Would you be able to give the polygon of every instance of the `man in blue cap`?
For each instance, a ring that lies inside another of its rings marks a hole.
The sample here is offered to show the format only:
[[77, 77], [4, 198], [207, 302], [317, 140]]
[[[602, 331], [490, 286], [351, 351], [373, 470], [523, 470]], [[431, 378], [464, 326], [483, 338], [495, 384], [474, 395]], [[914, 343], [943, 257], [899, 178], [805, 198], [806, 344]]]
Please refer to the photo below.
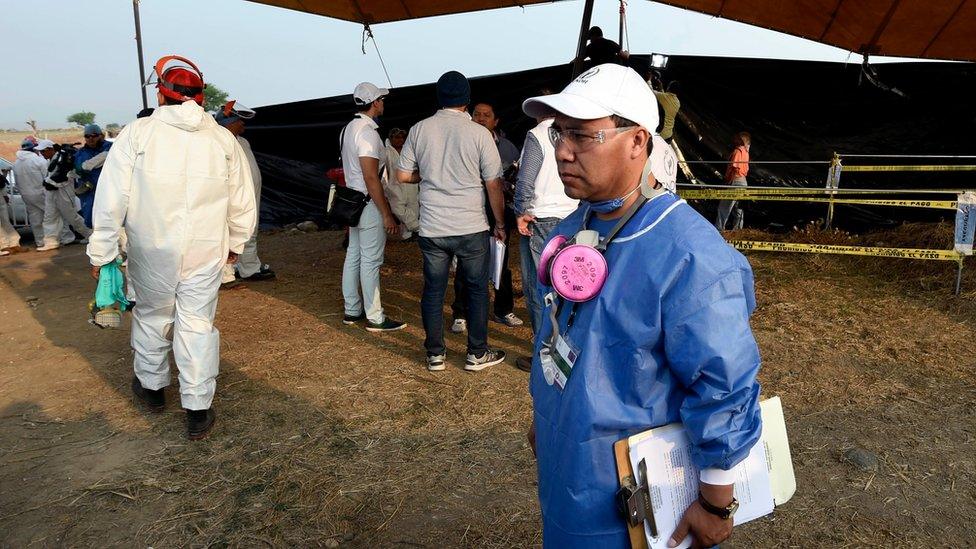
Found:
[[445, 370], [446, 348], [444, 343], [443, 306], [451, 260], [456, 256], [458, 261], [456, 276], [462, 279], [467, 290], [467, 354], [464, 370], [479, 371], [504, 361], [505, 351], [489, 348], [487, 338], [490, 235], [503, 242], [507, 237], [504, 222], [496, 224], [491, 232], [485, 210], [485, 188], [495, 220], [504, 220], [504, 203], [501, 159], [490, 130], [473, 121], [467, 110], [470, 99], [470, 84], [463, 74], [450, 70], [439, 78], [436, 89], [440, 110], [412, 127], [402, 150], [396, 176], [400, 183], [419, 184], [420, 226], [418, 242], [424, 259], [424, 285], [421, 303], [428, 371]]
[[84, 136], [85, 144], [77, 153], [75, 159], [75, 170], [79, 177], [75, 191], [81, 203], [81, 214], [87, 227], [92, 228], [92, 211], [97, 183], [104, 163], [112, 143], [105, 140], [101, 127], [93, 123], [84, 126]]
[[[635, 70], [606, 63], [582, 74], [559, 94], [529, 98], [523, 105], [524, 113], [533, 117], [554, 116], [549, 132], [559, 173], [567, 196], [580, 200], [580, 207], [553, 228], [549, 241], [559, 237], [578, 243], [565, 255], [555, 257], [549, 284], [537, 287], [548, 305], [536, 343], [530, 381], [534, 415], [529, 438], [538, 457], [538, 489], [543, 522], [543, 547], [629, 547], [627, 525], [615, 503], [618, 481], [614, 442], [653, 427], [681, 421], [692, 445], [692, 463], [699, 476], [699, 497], [688, 505], [675, 532], [661, 532], [670, 538], [668, 548], [687, 542], [689, 534], [694, 547], [709, 547], [725, 540], [732, 532], [735, 501], [733, 467], [747, 456], [760, 437], [762, 426], [758, 402], [760, 387], [756, 379], [761, 358], [748, 321], [755, 305], [752, 271], [747, 261], [694, 209], [654, 180], [648, 160], [659, 119], [654, 95]], [[604, 274], [574, 268], [580, 259], [606, 263]]]

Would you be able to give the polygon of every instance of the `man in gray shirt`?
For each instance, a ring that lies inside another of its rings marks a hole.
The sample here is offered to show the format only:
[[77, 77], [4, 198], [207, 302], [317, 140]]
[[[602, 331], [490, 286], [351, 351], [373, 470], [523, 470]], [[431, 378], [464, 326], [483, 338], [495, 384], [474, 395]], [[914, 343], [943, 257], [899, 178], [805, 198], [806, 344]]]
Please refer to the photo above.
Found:
[[[485, 213], [483, 188], [487, 187], [489, 201], [495, 218], [503, 221], [504, 205], [501, 162], [493, 137], [488, 130], [472, 121], [466, 110], [470, 100], [470, 84], [460, 72], [450, 71], [441, 76], [437, 84], [437, 97], [441, 109], [432, 116], [417, 123], [410, 131], [401, 153], [397, 176], [399, 183], [419, 183], [420, 220], [419, 243], [424, 259], [424, 285], [421, 306], [426, 338], [427, 367], [431, 372], [445, 369], [446, 348], [444, 344], [443, 307], [451, 260], [455, 255], [458, 260], [456, 276], [461, 277], [469, 290], [467, 308], [468, 337], [465, 370], [478, 371], [505, 360], [505, 351], [489, 349], [487, 344], [488, 292], [487, 288], [490, 262], [489, 224]], [[507, 238], [503, 222], [493, 228], [493, 236], [502, 241]]]

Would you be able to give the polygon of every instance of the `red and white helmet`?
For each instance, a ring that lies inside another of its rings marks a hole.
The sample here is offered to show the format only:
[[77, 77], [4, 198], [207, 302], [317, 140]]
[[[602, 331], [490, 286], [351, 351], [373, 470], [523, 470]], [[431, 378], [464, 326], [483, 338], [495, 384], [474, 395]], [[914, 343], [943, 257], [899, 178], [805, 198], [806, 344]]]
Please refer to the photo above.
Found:
[[[183, 57], [175, 55], [168, 55], [159, 59], [154, 67], [157, 79], [155, 84], [160, 93], [167, 98], [178, 101], [194, 101], [202, 106], [204, 102], [204, 96], [203, 91], [206, 86], [201, 72], [194, 63]], [[181, 63], [167, 67], [173, 61]]]

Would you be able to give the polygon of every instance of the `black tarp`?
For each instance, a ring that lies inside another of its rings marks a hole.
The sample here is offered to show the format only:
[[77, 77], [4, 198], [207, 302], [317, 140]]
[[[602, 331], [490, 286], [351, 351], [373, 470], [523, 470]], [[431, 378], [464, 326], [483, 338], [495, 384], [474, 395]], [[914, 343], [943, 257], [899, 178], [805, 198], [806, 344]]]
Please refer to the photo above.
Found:
[[[701, 141], [682, 120], [676, 124], [676, 138], [689, 160], [720, 161], [713, 166], [721, 172], [734, 133], [745, 129], [754, 135], [751, 154], [753, 161], [828, 161], [836, 151], [845, 154], [976, 155], [976, 107], [972, 98], [976, 85], [976, 66], [969, 63], [894, 63], [873, 66], [885, 87], [898, 89], [901, 94], [874, 85], [863, 77], [860, 64], [686, 56], [671, 57], [663, 76], [664, 82], [679, 81], [682, 110], [698, 131]], [[258, 116], [248, 124], [248, 133], [264, 177], [262, 224], [281, 224], [307, 219], [319, 219], [329, 183], [325, 171], [338, 165], [338, 133], [354, 112], [351, 94], [258, 108]], [[565, 65], [471, 79], [473, 100], [493, 101], [505, 132], [518, 146], [533, 122], [520, 112], [521, 101], [545, 86], [558, 90], [569, 80], [570, 68]], [[842, 188], [976, 188], [976, 172], [886, 174], [844, 173]], [[406, 128], [437, 110], [433, 83], [394, 89], [380, 123], [381, 136], [394, 127]], [[751, 185], [823, 187], [828, 166], [804, 164], [752, 165], [749, 177]], [[746, 205], [760, 223], [790, 224], [823, 216], [824, 207], [757, 201]], [[871, 224], [938, 214], [889, 208], [845, 209], [837, 219]], [[856, 160], [846, 164], [913, 163], [970, 163], [974, 160]], [[703, 183], [721, 182], [706, 165], [695, 164], [695, 174]], [[648, 56], [631, 56], [634, 68], [647, 67]]]

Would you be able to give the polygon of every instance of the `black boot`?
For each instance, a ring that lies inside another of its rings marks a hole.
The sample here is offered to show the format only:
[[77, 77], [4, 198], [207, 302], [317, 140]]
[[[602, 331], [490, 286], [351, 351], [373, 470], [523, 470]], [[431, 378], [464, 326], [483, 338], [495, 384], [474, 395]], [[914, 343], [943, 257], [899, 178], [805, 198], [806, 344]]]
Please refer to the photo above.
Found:
[[187, 420], [188, 438], [191, 440], [200, 440], [206, 437], [210, 431], [215, 421], [215, 413], [212, 408], [205, 410], [187, 410]]
[[146, 405], [151, 412], [158, 413], [163, 412], [165, 405], [164, 389], [152, 390], [145, 389], [141, 384], [137, 377], [133, 377], [131, 388], [135, 397]]

